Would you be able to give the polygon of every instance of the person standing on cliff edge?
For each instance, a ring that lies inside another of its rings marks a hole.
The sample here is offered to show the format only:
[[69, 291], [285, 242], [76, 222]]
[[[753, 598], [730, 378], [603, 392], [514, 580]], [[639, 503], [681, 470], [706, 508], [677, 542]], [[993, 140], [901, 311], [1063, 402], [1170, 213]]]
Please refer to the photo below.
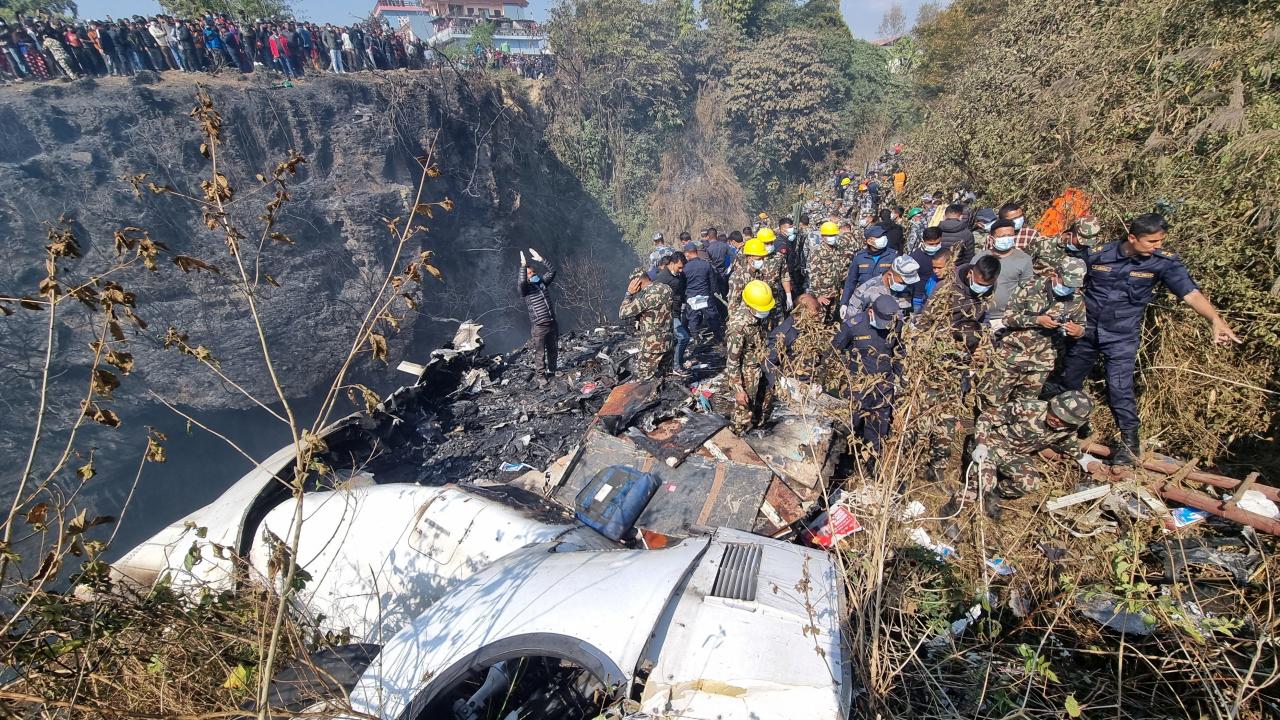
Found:
[[544, 266], [541, 274], [530, 266], [524, 252], [520, 253], [521, 264], [518, 283], [519, 291], [526, 304], [531, 324], [531, 336], [528, 346], [533, 356], [534, 365], [539, 374], [538, 385], [544, 385], [556, 373], [558, 333], [558, 327], [549, 288], [555, 277], [556, 271], [536, 250], [529, 248], [529, 258]]

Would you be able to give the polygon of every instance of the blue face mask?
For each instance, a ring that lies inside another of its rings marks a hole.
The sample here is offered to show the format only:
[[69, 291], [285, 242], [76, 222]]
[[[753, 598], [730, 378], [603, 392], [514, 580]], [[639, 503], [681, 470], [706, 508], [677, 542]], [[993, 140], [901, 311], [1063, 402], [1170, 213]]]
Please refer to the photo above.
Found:
[[529, 278], [529, 282], [534, 283], [539, 283], [541, 280], [540, 276], [535, 274]]
[[889, 288], [894, 292], [904, 292], [908, 287], [904, 284], [896, 282], [891, 282]]
[[752, 263], [753, 267], [758, 270], [763, 268], [764, 264], [764, 260], [753, 260]]
[[1056, 296], [1065, 298], [1066, 297], [1070, 297], [1074, 292], [1074, 288], [1056, 283], [1052, 284], [1052, 291]]
[[926, 254], [930, 255], [934, 255], [938, 253], [942, 248], [942, 244], [936, 245], [920, 245]]
[[981, 295], [987, 293], [991, 288], [991, 286], [978, 283], [971, 280], [969, 284], [970, 289], [976, 294]]
[[761, 320], [766, 319], [771, 315], [771, 311], [753, 311], [756, 318]]
[[996, 251], [1002, 252], [1006, 252], [1012, 249], [1015, 244], [1015, 240], [1014, 236], [1004, 236], [993, 239], [993, 246]]
[[1020, 231], [1024, 225], [1025, 221], [1025, 216], [1021, 216], [1013, 219], [1015, 229]]
[[774, 244], [770, 243], [765, 245], [766, 252], [770, 254], [774, 252], [775, 248]]
[[787, 229], [785, 233], [788, 239], [794, 239], [796, 235], [796, 229], [793, 227]]

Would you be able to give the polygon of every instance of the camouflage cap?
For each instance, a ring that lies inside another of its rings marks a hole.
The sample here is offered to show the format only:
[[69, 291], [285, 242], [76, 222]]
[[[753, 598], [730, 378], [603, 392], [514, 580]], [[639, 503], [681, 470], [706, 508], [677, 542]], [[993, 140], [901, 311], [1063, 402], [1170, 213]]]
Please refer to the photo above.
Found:
[[1059, 260], [1055, 269], [1059, 277], [1059, 282], [1066, 287], [1077, 288], [1083, 287], [1086, 274], [1086, 266], [1084, 261], [1077, 257], [1065, 256]]
[[1057, 418], [1068, 425], [1079, 426], [1088, 422], [1093, 408], [1092, 402], [1086, 394], [1077, 390], [1072, 390], [1060, 394], [1050, 399], [1048, 403], [1048, 410]]
[[1084, 240], [1092, 240], [1098, 237], [1102, 231], [1101, 223], [1094, 216], [1086, 216], [1077, 220], [1072, 227], [1073, 233], [1078, 237]]

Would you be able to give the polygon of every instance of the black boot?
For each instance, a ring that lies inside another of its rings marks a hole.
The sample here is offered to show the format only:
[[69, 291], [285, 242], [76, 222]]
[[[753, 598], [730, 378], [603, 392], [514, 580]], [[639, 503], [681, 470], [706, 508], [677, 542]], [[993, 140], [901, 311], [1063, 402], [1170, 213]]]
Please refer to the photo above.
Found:
[[1110, 464], [1114, 466], [1133, 466], [1137, 464], [1141, 454], [1141, 447], [1138, 428], [1120, 430], [1120, 442], [1113, 451]]

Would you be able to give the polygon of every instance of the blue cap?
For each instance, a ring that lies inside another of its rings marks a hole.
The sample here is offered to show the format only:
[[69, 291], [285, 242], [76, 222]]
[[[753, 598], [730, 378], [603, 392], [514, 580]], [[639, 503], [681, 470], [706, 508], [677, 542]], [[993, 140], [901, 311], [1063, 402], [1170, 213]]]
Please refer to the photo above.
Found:
[[699, 249], [699, 245], [695, 242], [691, 241], [684, 244], [683, 249], [684, 252], [695, 252]]
[[877, 238], [885, 236], [885, 229], [879, 225], [871, 225], [865, 229], [865, 237], [870, 238]]
[[997, 219], [997, 214], [992, 208], [983, 208], [977, 212], [975, 216], [976, 220], [982, 223], [993, 222]]

